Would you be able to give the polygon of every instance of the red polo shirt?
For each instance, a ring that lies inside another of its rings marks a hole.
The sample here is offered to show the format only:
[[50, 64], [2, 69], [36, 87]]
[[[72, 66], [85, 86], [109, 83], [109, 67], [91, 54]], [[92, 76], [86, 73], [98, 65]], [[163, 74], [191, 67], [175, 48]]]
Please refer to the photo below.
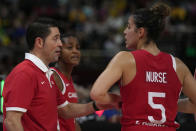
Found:
[[[21, 120], [25, 131], [53, 131], [57, 130], [57, 106], [62, 107], [66, 105], [65, 100], [62, 96], [58, 89], [54, 86], [55, 82], [53, 81], [53, 77], [51, 77], [52, 72], [48, 71], [47, 66], [37, 57], [31, 54], [27, 53], [25, 55], [25, 60], [16, 66], [8, 76], [5, 81], [3, 93], [4, 101], [4, 120], [6, 115], [6, 112], [11, 111], [19, 111], [24, 113]], [[3, 130], [6, 131], [5, 125]]]

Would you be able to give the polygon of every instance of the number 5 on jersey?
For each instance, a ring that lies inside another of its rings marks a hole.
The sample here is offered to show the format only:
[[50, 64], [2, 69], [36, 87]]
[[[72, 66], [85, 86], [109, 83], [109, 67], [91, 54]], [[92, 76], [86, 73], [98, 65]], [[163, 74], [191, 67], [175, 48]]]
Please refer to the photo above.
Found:
[[152, 108], [153, 109], [160, 109], [161, 111], [161, 116], [162, 116], [161, 120], [155, 120], [153, 116], [148, 116], [148, 120], [153, 123], [158, 124], [164, 124], [162, 123], [166, 122], [165, 108], [164, 107], [162, 104], [156, 104], [153, 102], [153, 98], [158, 97], [165, 98], [165, 93], [155, 92], [148, 92], [148, 103]]

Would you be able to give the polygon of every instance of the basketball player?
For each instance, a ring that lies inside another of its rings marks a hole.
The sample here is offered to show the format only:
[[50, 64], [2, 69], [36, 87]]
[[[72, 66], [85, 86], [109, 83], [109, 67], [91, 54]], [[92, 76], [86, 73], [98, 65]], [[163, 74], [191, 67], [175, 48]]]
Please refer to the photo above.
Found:
[[[66, 100], [68, 104], [64, 107], [67, 109], [66, 112], [67, 116], [71, 113], [71, 118], [74, 113], [77, 118], [78, 114], [80, 116], [88, 115], [89, 114], [100, 109], [107, 109], [114, 108], [114, 106], [112, 105], [101, 105], [99, 104], [96, 106], [95, 102], [91, 102], [83, 104], [78, 103], [76, 91], [75, 91], [72, 79], [71, 74], [74, 67], [79, 64], [80, 60], [80, 47], [78, 39], [73, 35], [69, 34], [70, 35], [61, 34], [61, 40], [63, 45], [60, 57], [55, 67], [51, 67], [50, 69], [51, 71], [52, 69], [55, 82], [57, 85], [62, 94]], [[59, 124], [58, 129], [61, 131], [79, 131], [81, 130], [79, 125], [75, 120], [74, 118], [68, 119], [62, 118], [64, 117], [59, 116]], [[90, 111], [85, 112], [86, 107], [88, 107], [88, 105], [93, 105], [93, 112], [88, 112]], [[80, 112], [84, 109], [83, 113], [81, 115]], [[70, 118], [69, 117], [65, 117], [68, 118]]]
[[[69, 103], [77, 103], [78, 101], [77, 95], [74, 87], [71, 74], [74, 67], [78, 65], [80, 61], [80, 47], [78, 39], [75, 36], [71, 35], [67, 35], [61, 34], [61, 40], [63, 45], [60, 57], [55, 67], [53, 67], [49, 68], [53, 71], [54, 71], [54, 78], [62, 94]], [[64, 119], [61, 117], [59, 117], [59, 121], [60, 129], [62, 131], [79, 131], [81, 130], [78, 123], [77, 122], [76, 123], [74, 118], [70, 119]]]
[[[116, 103], [122, 101], [122, 120], [121, 118], [122, 131], [174, 131], [180, 126], [174, 121], [177, 113], [177, 102], [181, 89], [185, 95], [189, 97], [193, 104], [196, 104], [196, 82], [186, 65], [179, 59], [167, 53], [161, 51], [157, 46], [157, 40], [164, 28], [166, 19], [169, 14], [170, 10], [169, 6], [163, 3], [156, 3], [150, 8], [139, 9], [132, 13], [128, 20], [128, 24], [124, 32], [126, 41], [126, 48], [136, 50], [131, 52], [123, 51], [119, 52], [112, 60], [95, 82], [91, 91], [91, 98], [95, 100], [98, 103], [106, 104], [109, 103]], [[112, 85], [118, 81], [121, 83], [120, 92], [121, 97], [117, 95], [108, 92]]]

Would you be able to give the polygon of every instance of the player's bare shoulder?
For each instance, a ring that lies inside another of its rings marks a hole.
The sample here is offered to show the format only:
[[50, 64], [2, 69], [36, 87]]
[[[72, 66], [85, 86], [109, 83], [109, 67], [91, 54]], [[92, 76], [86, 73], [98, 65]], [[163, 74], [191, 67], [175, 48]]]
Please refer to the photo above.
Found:
[[187, 73], [191, 73], [190, 72], [187, 66], [185, 65], [183, 61], [176, 57], [175, 56], [176, 64], [176, 71], [179, 78], [181, 82], [182, 82], [184, 78]]
[[135, 60], [131, 52], [129, 51], [119, 51], [121, 52], [117, 53], [115, 57], [114, 58], [114, 59], [118, 59], [119, 62], [124, 65], [125, 64], [126, 65], [127, 64], [131, 64], [135, 63]]
[[53, 77], [57, 86], [60, 90], [61, 92], [63, 90], [63, 86], [62, 81], [59, 75], [54, 71], [53, 73]]

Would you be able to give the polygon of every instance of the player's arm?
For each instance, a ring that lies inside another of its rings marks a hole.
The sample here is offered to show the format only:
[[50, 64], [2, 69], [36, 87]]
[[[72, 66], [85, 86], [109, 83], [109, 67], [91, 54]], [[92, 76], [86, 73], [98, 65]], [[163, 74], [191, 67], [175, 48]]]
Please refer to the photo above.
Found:
[[13, 111], [7, 111], [6, 113], [6, 117], [4, 121], [7, 131], [24, 131], [21, 121], [21, 118], [23, 114], [23, 112]]
[[98, 104], [94, 102], [91, 102], [83, 104], [77, 103], [69, 103], [65, 106], [60, 108], [58, 108], [58, 112], [59, 116], [63, 117], [65, 119], [74, 118], [83, 116], [88, 115], [95, 112], [95, 111], [99, 110], [103, 110], [110, 109], [114, 108], [114, 105], [106, 104]]
[[178, 112], [190, 113], [194, 113], [195, 112], [196, 114], [196, 105], [192, 103], [192, 100], [191, 102], [189, 98], [185, 98], [183, 99], [179, 99], [178, 102]]
[[123, 67], [127, 62], [129, 57], [127, 57], [127, 52], [121, 51], [123, 52], [120, 52], [115, 56], [114, 57], [110, 62], [106, 68], [97, 79], [94, 84], [90, 93], [91, 98], [97, 102], [97, 103], [101, 103], [105, 104], [119, 102], [121, 98], [120, 97], [119, 95], [109, 93], [108, 91], [112, 86], [113, 85], [122, 77], [123, 71]]
[[74, 103], [70, 103], [63, 107], [58, 109], [58, 113], [61, 117], [65, 118], [65, 119], [78, 117], [87, 115], [93, 113], [95, 111], [93, 107], [92, 102], [85, 104]]
[[58, 74], [54, 71], [53, 73], [53, 77], [57, 86], [60, 91], [64, 90], [63, 89], [63, 86], [62, 81]]
[[187, 99], [186, 101], [186, 99], [183, 101], [179, 101], [177, 105], [181, 107], [179, 108], [181, 112], [185, 112], [189, 111], [190, 114], [192, 112], [196, 112], [195, 108], [196, 104], [196, 81], [188, 68], [183, 62], [178, 59], [177, 60], [177, 66], [178, 70], [181, 70], [179, 71], [178, 71], [181, 77], [180, 78], [182, 82], [182, 91], [185, 95], [186, 96], [190, 99], [189, 100]]
[[188, 97], [189, 97], [189, 98], [192, 102], [192, 103], [196, 105], [196, 81], [193, 77], [191, 73], [187, 67], [186, 68], [185, 73], [186, 71], [184, 79], [182, 92]]

